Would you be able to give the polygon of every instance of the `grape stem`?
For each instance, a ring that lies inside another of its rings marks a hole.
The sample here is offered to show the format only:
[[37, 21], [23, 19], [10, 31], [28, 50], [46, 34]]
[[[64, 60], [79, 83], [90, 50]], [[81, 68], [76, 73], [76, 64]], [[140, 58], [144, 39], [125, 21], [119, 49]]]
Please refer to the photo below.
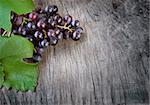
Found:
[[36, 47], [35, 49], [34, 47], [34, 51], [37, 53]]
[[21, 26], [25, 25], [23, 24], [28, 22], [26, 21], [31, 21], [31, 19], [26, 19], [28, 18], [23, 17], [23, 21], [21, 25]]
[[42, 30], [44, 34], [44, 38], [47, 38], [47, 35], [45, 30]]
[[71, 29], [71, 25], [67, 26], [67, 24], [66, 22], [63, 26], [57, 25], [56, 27], [64, 29], [69, 30], [69, 32], [73, 32], [74, 29]]

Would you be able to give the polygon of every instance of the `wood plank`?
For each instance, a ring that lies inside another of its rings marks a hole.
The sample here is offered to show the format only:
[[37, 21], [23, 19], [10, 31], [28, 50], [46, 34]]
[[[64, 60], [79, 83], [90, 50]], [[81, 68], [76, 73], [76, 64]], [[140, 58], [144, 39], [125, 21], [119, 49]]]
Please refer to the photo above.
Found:
[[84, 28], [84, 33], [81, 40], [78, 42], [68, 40], [62, 41], [55, 47], [50, 47], [45, 51], [43, 59], [39, 67], [40, 71], [38, 86], [35, 92], [27, 92], [25, 93], [13, 91], [15, 90], [8, 91], [5, 89], [0, 89], [0, 105], [149, 105], [150, 84], [149, 83], [149, 37], [149, 0], [48, 0], [38, 0], [38, 5], [55, 4], [59, 7], [60, 14], [68, 14], [73, 15], [75, 19], [79, 19], [81, 22], [81, 24]]

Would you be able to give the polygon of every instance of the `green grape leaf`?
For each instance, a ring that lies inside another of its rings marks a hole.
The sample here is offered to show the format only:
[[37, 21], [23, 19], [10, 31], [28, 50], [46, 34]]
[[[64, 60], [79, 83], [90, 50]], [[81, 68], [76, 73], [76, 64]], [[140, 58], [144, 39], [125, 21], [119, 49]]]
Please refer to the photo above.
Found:
[[3, 57], [15, 56], [24, 58], [27, 57], [32, 57], [32, 53], [34, 48], [33, 44], [30, 42], [29, 44], [28, 40], [22, 37], [18, 36], [14, 35], [16, 36], [8, 37], [10, 38], [6, 37], [2, 37], [1, 35], [0, 40], [0, 49], [4, 49], [2, 50], [0, 50], [0, 59], [5, 58]]
[[11, 31], [11, 27], [10, 16], [10, 12], [13, 11], [17, 13], [18, 14], [22, 14], [30, 12], [34, 9], [34, 5], [32, 0], [0, 0], [0, 28], [2, 28], [9, 32]]
[[29, 58], [33, 56], [33, 52], [34, 48], [33, 44], [26, 39], [20, 36], [13, 35], [12, 37], [4, 37], [0, 36], [0, 87], [1, 85], [7, 88], [11, 88], [22, 91], [30, 90], [34, 90], [36, 86], [37, 82], [37, 74], [38, 64], [36, 63], [28, 63], [23, 60], [23, 58]]
[[3, 84], [6, 88], [10, 88], [11, 87], [17, 90], [25, 91], [28, 90], [34, 90], [36, 86], [37, 76], [37, 64], [29, 64], [25, 62], [19, 58], [15, 57], [8, 57], [10, 58], [6, 58], [2, 60], [2, 65], [3, 63], [4, 70], [3, 70], [5, 74], [5, 82], [4, 80]]

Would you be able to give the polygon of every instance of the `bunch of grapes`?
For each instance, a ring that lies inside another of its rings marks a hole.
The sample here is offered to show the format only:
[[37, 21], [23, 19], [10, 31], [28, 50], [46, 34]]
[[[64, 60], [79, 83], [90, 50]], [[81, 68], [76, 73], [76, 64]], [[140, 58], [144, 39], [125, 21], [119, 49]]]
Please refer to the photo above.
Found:
[[37, 8], [30, 13], [19, 15], [12, 11], [11, 14], [12, 32], [13, 33], [19, 35], [20, 35], [26, 38], [34, 44], [35, 51], [34, 51], [32, 60], [36, 61], [37, 62], [41, 60], [41, 55], [45, 48], [49, 46], [50, 45], [55, 45], [59, 42], [57, 41], [63, 39], [68, 39], [70, 38], [76, 41], [80, 39], [83, 30], [80, 26], [79, 20], [73, 20], [71, 15], [66, 15], [63, 17], [58, 14], [58, 10], [57, 6], [53, 5], [49, 5], [44, 8]]

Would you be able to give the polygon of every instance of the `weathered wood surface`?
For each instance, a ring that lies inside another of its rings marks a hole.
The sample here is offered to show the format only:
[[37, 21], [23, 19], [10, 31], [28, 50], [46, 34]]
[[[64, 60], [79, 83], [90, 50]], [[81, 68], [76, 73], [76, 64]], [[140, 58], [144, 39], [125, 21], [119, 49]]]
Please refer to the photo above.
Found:
[[63, 14], [69, 13], [80, 20], [81, 24], [84, 28], [84, 34], [82, 38], [79, 42], [67, 41], [63, 41], [58, 44], [55, 48], [51, 47], [44, 52], [44, 58], [39, 67], [40, 71], [38, 86], [35, 92], [25, 92], [27, 93], [15, 92], [14, 90], [8, 91], [5, 89], [0, 90], [0, 105], [149, 105], [150, 86], [149, 81], [149, 53], [150, 55], [149, 48], [149, 0], [48, 0], [50, 1], [42, 0], [37, 0], [38, 2], [42, 1], [39, 5], [44, 4], [54, 4], [58, 5], [60, 13]]

